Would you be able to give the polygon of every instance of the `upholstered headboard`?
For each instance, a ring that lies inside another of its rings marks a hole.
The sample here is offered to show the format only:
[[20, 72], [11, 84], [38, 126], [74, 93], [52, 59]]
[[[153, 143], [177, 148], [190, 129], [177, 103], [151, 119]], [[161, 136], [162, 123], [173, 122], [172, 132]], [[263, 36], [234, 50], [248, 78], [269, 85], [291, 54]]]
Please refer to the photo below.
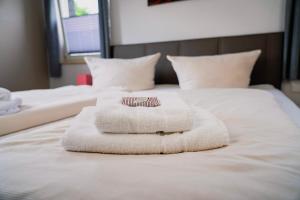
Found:
[[176, 84], [178, 81], [175, 72], [172, 67], [170, 62], [166, 58], [166, 54], [177, 56], [189, 56], [212, 55], [238, 52], [261, 49], [262, 53], [254, 68], [251, 79], [251, 84], [271, 84], [279, 88], [281, 83], [282, 59], [282, 53], [283, 33], [267, 33], [265, 34], [248, 35], [242, 36], [224, 37], [201, 39], [151, 43], [127, 45], [117, 45], [112, 47], [112, 57], [119, 58], [131, 58], [143, 56], [159, 52], [163, 53], [156, 67], [156, 71], [155, 80], [156, 84]]

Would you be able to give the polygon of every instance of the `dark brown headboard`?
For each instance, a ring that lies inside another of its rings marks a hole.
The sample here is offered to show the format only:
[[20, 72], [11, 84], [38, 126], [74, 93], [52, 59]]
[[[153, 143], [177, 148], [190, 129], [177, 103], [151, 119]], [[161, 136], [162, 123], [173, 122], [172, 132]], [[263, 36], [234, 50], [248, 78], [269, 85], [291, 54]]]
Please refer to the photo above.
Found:
[[255, 66], [252, 75], [251, 84], [271, 84], [279, 88], [281, 83], [282, 59], [282, 53], [283, 33], [268, 33], [262, 34], [240, 36], [224, 37], [202, 39], [198, 39], [178, 41], [162, 42], [142, 44], [124, 45], [117, 45], [112, 47], [112, 56], [116, 58], [131, 58], [143, 56], [159, 52], [163, 53], [156, 67], [155, 83], [159, 84], [177, 84], [178, 82], [175, 72], [170, 63], [166, 58], [166, 54], [177, 56], [189, 56], [212, 55], [238, 52], [261, 49], [262, 53]]

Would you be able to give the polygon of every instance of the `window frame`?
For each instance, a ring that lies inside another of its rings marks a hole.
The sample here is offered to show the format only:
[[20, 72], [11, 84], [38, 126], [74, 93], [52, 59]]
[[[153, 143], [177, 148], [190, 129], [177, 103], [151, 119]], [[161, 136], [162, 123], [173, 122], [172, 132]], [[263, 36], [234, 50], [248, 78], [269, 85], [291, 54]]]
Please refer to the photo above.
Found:
[[69, 54], [67, 50], [68, 49], [67, 46], [66, 37], [63, 24], [62, 9], [61, 10], [60, 0], [56, 0], [57, 14], [57, 25], [59, 38], [60, 54], [60, 60], [61, 64], [85, 64], [85, 62], [84, 57], [89, 56], [95, 56], [99, 57], [101, 54], [101, 52], [97, 52], [81, 53], [77, 53]]

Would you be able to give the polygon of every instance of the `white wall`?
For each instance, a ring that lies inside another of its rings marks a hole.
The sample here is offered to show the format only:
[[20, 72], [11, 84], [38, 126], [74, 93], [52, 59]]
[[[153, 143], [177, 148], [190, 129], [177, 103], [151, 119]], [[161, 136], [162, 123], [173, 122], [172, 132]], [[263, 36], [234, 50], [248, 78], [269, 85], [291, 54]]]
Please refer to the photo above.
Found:
[[[111, 0], [112, 44], [127, 44], [153, 42], [188, 39], [239, 35], [283, 31], [284, 25], [285, 0], [188, 0], [180, 2], [170, 3], [154, 6], [147, 7], [147, 0]], [[50, 83], [52, 87], [61, 85], [74, 83], [76, 73], [82, 71], [87, 71], [86, 66], [84, 65], [73, 67], [69, 66], [64, 66], [62, 78], [53, 80], [52, 78]]]
[[43, 12], [43, 8], [42, 1], [30, 0], [25, 1], [23, 0], [0, 0], [0, 87], [4, 87], [14, 91], [19, 90], [24, 90], [40, 88], [48, 88], [49, 85], [45, 46]]
[[126, 44], [187, 39], [238, 35], [282, 31], [284, 26], [284, 0], [190, 0], [179, 2], [163, 4], [158, 6], [147, 7], [147, 0], [111, 0], [112, 16], [112, 44]]

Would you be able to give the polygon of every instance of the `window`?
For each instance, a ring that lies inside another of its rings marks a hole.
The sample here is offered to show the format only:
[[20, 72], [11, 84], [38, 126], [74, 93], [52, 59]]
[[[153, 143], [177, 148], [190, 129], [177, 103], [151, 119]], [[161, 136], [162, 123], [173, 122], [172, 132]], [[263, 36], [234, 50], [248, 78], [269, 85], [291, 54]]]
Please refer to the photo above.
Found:
[[98, 2], [98, 0], [59, 0], [60, 13], [64, 36], [64, 40], [66, 49], [66, 53], [70, 55], [78, 55], [90, 53], [99, 53], [100, 49], [99, 30]]

